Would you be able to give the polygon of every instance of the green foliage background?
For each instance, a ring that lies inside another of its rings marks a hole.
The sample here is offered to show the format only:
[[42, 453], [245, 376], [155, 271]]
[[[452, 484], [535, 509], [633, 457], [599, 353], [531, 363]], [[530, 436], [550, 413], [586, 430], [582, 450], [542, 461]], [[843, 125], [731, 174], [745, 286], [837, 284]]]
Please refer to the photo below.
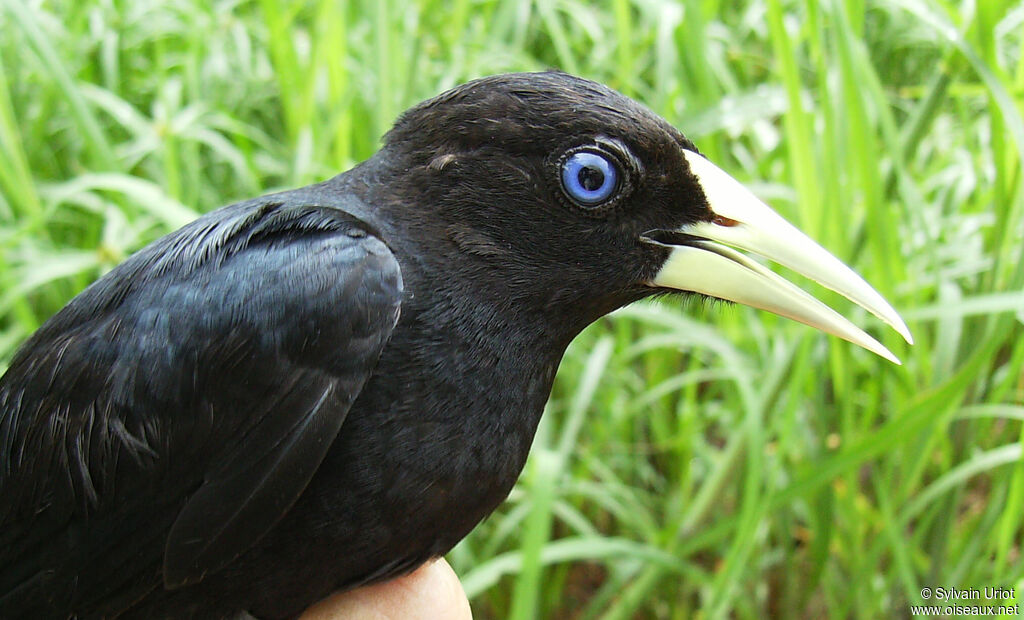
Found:
[[1024, 6], [1003, 0], [825, 0], [615, 0], [594, 5], [572, 0], [323, 0], [300, 5], [277, 0], [0, 0], [0, 361], [76, 292], [142, 245], [209, 209], [260, 193], [321, 180], [372, 154], [397, 113], [409, 105], [477, 75], [556, 67], [606, 83], [650, 106], [688, 134], [703, 151], [871, 281], [907, 317], [918, 342], [912, 347], [837, 296], [810, 285], [815, 294], [869, 326], [905, 361], [901, 368], [800, 325], [742, 308], [664, 302], [633, 305], [587, 330], [567, 353], [527, 470], [508, 502], [450, 555], [480, 618], [904, 617], [924, 586], [1010, 586], [1022, 597], [1024, 361], [1021, 161], [1024, 150]]

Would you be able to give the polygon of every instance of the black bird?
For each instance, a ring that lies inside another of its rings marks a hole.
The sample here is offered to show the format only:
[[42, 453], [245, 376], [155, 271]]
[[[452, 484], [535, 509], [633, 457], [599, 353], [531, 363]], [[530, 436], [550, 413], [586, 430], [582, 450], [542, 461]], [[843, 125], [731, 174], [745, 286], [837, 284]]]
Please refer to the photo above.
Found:
[[461, 86], [404, 112], [373, 158], [326, 182], [221, 208], [152, 243], [89, 287], [41, 327], [18, 351], [0, 383], [0, 612], [3, 618], [216, 618], [246, 611], [259, 618], [290, 618], [329, 593], [400, 575], [449, 550], [505, 498], [520, 473], [559, 362], [569, 342], [589, 323], [620, 306], [672, 289], [754, 305], [821, 328], [895, 361], [887, 349], [830, 309], [733, 248], [756, 252], [844, 294], [910, 339], [899, 316], [870, 286], [700, 155], [693, 143], [650, 110], [601, 85], [559, 72], [493, 76]]

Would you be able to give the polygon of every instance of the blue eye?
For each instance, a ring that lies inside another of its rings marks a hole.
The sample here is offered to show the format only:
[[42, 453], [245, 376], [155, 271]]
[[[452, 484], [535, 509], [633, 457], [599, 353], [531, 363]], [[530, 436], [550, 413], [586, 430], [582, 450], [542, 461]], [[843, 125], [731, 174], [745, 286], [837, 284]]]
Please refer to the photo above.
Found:
[[562, 162], [561, 177], [563, 189], [570, 198], [582, 206], [589, 207], [596, 206], [610, 198], [617, 188], [619, 172], [615, 163], [608, 156], [592, 151], [578, 151], [567, 158]]

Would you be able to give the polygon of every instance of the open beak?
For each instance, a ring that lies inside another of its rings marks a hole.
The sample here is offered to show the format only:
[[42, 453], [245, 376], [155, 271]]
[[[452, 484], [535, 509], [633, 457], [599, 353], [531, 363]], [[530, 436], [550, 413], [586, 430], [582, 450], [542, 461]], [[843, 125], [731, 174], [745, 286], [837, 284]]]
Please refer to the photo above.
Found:
[[815, 242], [786, 221], [739, 183], [699, 154], [683, 150], [691, 171], [697, 178], [716, 218], [672, 231], [672, 241], [647, 239], [671, 247], [670, 256], [648, 285], [690, 291], [763, 309], [806, 324], [856, 344], [897, 364], [899, 360], [884, 346], [826, 305], [760, 264], [737, 252], [735, 248], [755, 253], [795, 271], [841, 294], [870, 312], [901, 334], [908, 343], [914, 343], [909, 330], [895, 310], [863, 279]]

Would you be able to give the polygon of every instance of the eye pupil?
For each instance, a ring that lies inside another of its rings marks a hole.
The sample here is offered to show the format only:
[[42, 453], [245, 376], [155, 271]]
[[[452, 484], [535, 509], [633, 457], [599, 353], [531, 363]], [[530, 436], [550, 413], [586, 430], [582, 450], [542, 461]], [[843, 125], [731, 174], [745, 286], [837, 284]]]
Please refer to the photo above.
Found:
[[596, 207], [612, 198], [618, 186], [619, 169], [616, 162], [608, 155], [597, 150], [584, 149], [573, 152], [564, 158], [562, 163], [561, 178], [563, 190], [571, 200], [581, 206], [588, 208]]
[[598, 190], [604, 184], [605, 176], [603, 172], [595, 167], [586, 166], [581, 168], [578, 177], [581, 186], [586, 190], [592, 192]]

